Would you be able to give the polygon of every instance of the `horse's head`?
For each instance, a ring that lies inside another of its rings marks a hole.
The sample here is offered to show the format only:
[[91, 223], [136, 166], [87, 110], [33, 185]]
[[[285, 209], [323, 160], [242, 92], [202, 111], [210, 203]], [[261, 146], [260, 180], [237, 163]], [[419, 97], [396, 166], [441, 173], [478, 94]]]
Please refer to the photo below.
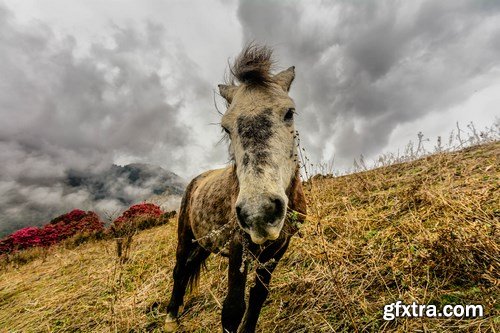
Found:
[[268, 240], [274, 240], [278, 238], [284, 222], [288, 201], [286, 191], [293, 179], [297, 168], [294, 122], [295, 104], [287, 93], [294, 78], [294, 66], [275, 75], [270, 75], [271, 59], [271, 50], [265, 47], [248, 46], [238, 57], [231, 69], [232, 74], [239, 84], [232, 82], [226, 85], [219, 85], [220, 94], [226, 99], [228, 106], [220, 124], [230, 139], [230, 155], [235, 164], [239, 187], [239, 192], [236, 202], [236, 214], [240, 227], [249, 234], [254, 243], [261, 244]]

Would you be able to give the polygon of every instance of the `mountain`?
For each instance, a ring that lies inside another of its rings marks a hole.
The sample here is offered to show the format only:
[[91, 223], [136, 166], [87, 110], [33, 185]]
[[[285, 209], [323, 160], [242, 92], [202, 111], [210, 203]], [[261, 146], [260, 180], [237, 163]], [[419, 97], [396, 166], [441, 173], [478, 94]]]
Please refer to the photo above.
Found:
[[93, 200], [98, 201], [108, 199], [114, 199], [125, 205], [129, 205], [148, 198], [153, 195], [167, 194], [181, 196], [185, 186], [184, 180], [172, 172], [165, 170], [158, 166], [136, 163], [123, 166], [113, 165], [108, 169], [97, 173], [72, 170], [68, 172], [65, 182], [67, 186], [76, 190], [84, 190], [91, 194]]

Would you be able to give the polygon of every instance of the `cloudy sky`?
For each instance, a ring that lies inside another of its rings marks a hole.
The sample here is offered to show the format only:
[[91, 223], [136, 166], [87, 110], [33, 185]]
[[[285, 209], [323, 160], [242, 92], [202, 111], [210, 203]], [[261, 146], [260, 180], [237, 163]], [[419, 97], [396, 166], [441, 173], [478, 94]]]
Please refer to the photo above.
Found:
[[222, 81], [228, 64], [249, 40], [274, 46], [279, 69], [296, 65], [297, 76], [291, 91], [299, 112], [296, 122], [311, 162], [334, 160], [338, 169], [347, 169], [361, 153], [369, 160], [384, 152], [398, 151], [420, 131], [433, 140], [439, 135], [448, 135], [458, 120], [464, 126], [472, 120], [478, 129], [491, 125], [500, 114], [500, 2], [487, 0], [409, 1], [286, 1], [268, 0], [132, 1], [0, 0], [0, 215], [0, 220], [19, 212], [9, 199], [15, 194], [20, 205], [22, 200], [76, 202], [74, 197], [61, 196], [50, 184], [71, 169], [100, 169], [111, 163], [145, 162], [155, 164], [189, 178], [203, 170], [227, 163], [226, 147], [218, 142], [221, 135], [214, 99], [222, 109], [224, 104], [215, 94], [216, 85]]

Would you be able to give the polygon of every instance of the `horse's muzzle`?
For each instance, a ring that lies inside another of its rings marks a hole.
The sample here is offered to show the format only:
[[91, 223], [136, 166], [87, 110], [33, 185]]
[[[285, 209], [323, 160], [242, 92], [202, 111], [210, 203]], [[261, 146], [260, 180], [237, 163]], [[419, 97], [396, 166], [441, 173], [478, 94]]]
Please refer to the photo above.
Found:
[[251, 205], [244, 201], [239, 202], [236, 206], [236, 212], [238, 221], [242, 229], [250, 235], [253, 243], [261, 244], [268, 240], [274, 240], [278, 238], [282, 227], [286, 209], [284, 200], [277, 196], [274, 197], [268, 197], [257, 204]]

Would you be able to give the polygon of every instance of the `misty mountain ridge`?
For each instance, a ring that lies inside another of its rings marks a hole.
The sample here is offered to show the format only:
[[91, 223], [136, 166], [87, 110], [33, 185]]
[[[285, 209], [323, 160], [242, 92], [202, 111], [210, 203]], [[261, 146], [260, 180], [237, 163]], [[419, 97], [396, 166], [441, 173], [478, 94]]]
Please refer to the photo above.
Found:
[[109, 169], [97, 173], [77, 170], [69, 170], [65, 182], [69, 187], [77, 189], [85, 189], [91, 194], [94, 200], [100, 200], [113, 198], [126, 205], [130, 205], [140, 200], [144, 200], [153, 195], [160, 195], [166, 193], [173, 195], [182, 195], [185, 185], [184, 180], [174, 173], [166, 170], [158, 166], [141, 163], [134, 163], [123, 166], [111, 165]]

